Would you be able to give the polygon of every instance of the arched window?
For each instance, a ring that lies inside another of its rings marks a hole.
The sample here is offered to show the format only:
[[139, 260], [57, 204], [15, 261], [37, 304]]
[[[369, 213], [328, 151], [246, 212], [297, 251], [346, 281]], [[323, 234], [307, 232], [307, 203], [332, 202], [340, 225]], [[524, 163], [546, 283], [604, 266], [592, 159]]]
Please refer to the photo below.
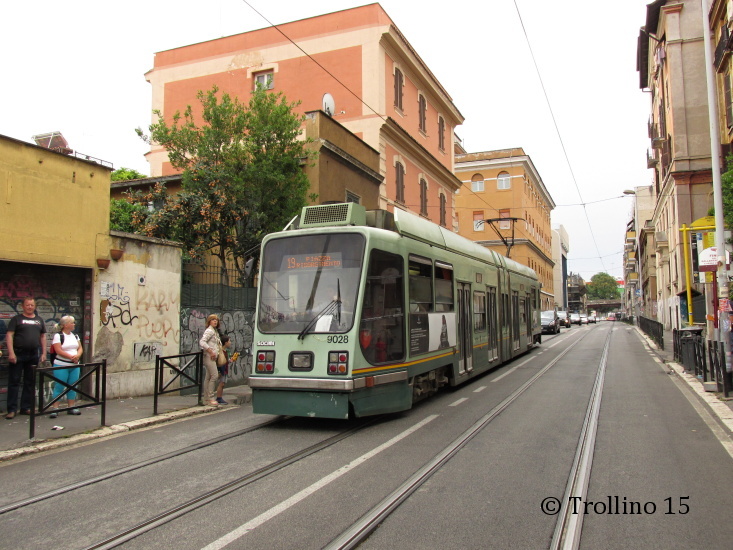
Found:
[[506, 172], [501, 172], [497, 177], [497, 190], [506, 190], [511, 188], [511, 176]]
[[418, 101], [419, 105], [418, 104], [419, 110], [419, 128], [422, 132], [426, 132], [427, 129], [426, 124], [426, 119], [427, 103], [424, 95], [421, 94]]
[[404, 203], [405, 199], [404, 194], [405, 187], [404, 182], [405, 171], [404, 167], [401, 162], [397, 162], [395, 166], [396, 172], [396, 200], [399, 202]]
[[395, 68], [394, 75], [394, 106], [401, 111], [403, 107], [403, 89], [404, 81], [403, 74], [399, 68]]
[[427, 208], [428, 201], [427, 196], [427, 183], [425, 179], [421, 178], [420, 181], [420, 213], [426, 216], [428, 215]]
[[441, 116], [438, 121], [438, 144], [441, 151], [445, 151], [445, 122], [443, 117]]
[[472, 192], [484, 192], [484, 179], [482, 175], [477, 173], [472, 177], [471, 188]]

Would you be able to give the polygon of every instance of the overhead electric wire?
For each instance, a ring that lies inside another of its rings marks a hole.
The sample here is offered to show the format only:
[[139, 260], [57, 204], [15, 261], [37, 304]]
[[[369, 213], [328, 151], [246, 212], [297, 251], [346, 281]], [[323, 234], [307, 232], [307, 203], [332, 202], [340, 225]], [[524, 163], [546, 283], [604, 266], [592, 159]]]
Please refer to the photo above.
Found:
[[246, 0], [241, 0], [245, 4], [264, 20], [269, 25], [279, 33], [319, 67], [359, 101], [376, 115], [386, 122], [388, 118], [384, 115], [379, 113], [367, 103], [363, 99], [362, 97], [352, 90], [337, 77], [307, 52], [298, 44], [279, 28], [279, 26], [274, 24], [255, 8]]
[[573, 181], [579, 197], [583, 206], [585, 216], [588, 224], [589, 232], [592, 238], [595, 248], [604, 271], [607, 271], [600, 252], [590, 221], [583, 198], [581, 193], [566, 149], [546, 90], [537, 62], [535, 58], [527, 32], [518, 6], [516, 0], [513, 0], [531, 57], [545, 98], [555, 129]]
[[[613, 199], [604, 199], [597, 201], [585, 202], [582, 196], [553, 111], [528, 35], [516, 0], [514, 0], [515, 7], [536, 72], [564, 155], [575, 187], [581, 202], [577, 204], [565, 205], [557, 205], [561, 207], [568, 206], [582, 206], [594, 245], [603, 269], [607, 271], [592, 228], [586, 205]], [[279, 26], [274, 24], [246, 0], [241, 1], [264, 20], [268, 25], [274, 29], [312, 61], [361, 103], [377, 116], [386, 122], [388, 118], [374, 109], [358, 94], [349, 87], [287, 35]], [[472, 193], [492, 210], [498, 213], [498, 209], [490, 204], [477, 194], [471, 190]], [[528, 205], [527, 209], [540, 207]]]

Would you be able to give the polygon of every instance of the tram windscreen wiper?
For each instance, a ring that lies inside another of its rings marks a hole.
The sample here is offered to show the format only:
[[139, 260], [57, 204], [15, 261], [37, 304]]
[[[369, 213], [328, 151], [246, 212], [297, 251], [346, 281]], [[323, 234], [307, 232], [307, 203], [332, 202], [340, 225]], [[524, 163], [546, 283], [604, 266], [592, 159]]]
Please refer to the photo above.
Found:
[[337, 297], [333, 300], [306, 325], [299, 335], [297, 339], [302, 340], [319, 320], [326, 315], [337, 313], [337, 321], [340, 325], [341, 309], [341, 303], [342, 305], [340, 290], [340, 280], [337, 280]]

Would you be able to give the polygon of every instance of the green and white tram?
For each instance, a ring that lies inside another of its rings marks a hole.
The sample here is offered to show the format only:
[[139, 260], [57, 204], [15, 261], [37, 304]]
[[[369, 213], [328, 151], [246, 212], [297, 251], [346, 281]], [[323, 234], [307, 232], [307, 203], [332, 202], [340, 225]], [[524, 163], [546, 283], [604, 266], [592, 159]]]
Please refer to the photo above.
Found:
[[366, 211], [362, 206], [351, 203], [307, 207], [284, 231], [266, 236], [262, 246], [254, 344], [253, 371], [250, 378], [254, 413], [334, 418], [358, 417], [410, 409], [413, 403], [436, 392], [441, 386], [456, 386], [534, 347], [541, 339], [539, 284], [534, 271], [439, 226], [407, 212]]

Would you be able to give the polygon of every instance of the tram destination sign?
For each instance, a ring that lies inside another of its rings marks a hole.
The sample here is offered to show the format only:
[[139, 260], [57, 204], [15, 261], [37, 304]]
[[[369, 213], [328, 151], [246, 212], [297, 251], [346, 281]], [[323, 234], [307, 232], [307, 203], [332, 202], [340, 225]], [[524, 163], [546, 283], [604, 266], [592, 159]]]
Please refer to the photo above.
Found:
[[338, 269], [342, 267], [342, 260], [341, 253], [333, 253], [324, 255], [312, 254], [288, 255], [284, 257], [282, 269], [291, 271], [296, 270], [304, 270], [309, 271], [313, 270], [334, 269]]

